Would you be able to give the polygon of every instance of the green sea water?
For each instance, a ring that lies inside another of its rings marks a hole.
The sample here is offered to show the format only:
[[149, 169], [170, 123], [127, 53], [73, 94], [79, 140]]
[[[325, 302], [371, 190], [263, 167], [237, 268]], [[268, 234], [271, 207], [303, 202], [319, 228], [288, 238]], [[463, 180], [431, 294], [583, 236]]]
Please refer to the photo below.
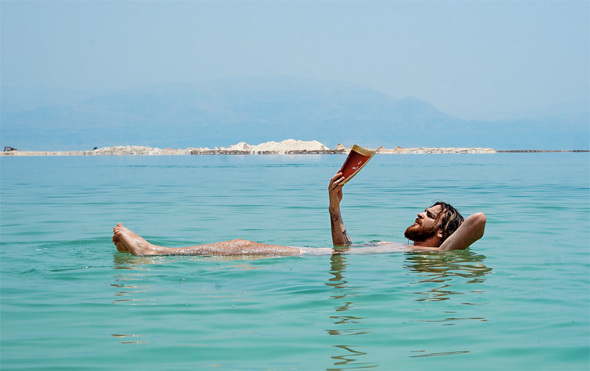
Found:
[[588, 370], [590, 363], [590, 158], [587, 153], [547, 153], [537, 154], [453, 155], [378, 155], [344, 188], [343, 220], [354, 243], [378, 240], [404, 242], [403, 230], [414, 221], [416, 214], [439, 199], [451, 203], [466, 215], [482, 210], [488, 219], [484, 238], [465, 251], [450, 253], [397, 253], [368, 255], [287, 257], [252, 260], [208, 257], [137, 257], [117, 252], [111, 241], [113, 226], [119, 221], [155, 244], [176, 247], [240, 238], [273, 244], [316, 247], [331, 246], [327, 194], [327, 182], [344, 161], [344, 156], [238, 156], [20, 157], [0, 158], [1, 174], [1, 308], [1, 370], [358, 370]]

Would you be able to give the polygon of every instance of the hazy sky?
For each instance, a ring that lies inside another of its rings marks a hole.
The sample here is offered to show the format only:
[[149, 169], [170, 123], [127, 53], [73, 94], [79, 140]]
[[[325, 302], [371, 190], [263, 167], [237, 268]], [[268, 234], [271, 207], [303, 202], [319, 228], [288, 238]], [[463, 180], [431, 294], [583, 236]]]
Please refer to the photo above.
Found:
[[589, 101], [590, 69], [590, 9], [588, 1], [478, 1], [304, 2], [82, 1], [50, 2], [3, 1], [1, 5], [1, 82], [3, 86], [90, 89], [114, 89], [170, 82], [189, 82], [239, 76], [289, 75], [319, 79], [348, 81], [368, 86], [396, 98], [412, 96], [428, 101], [444, 112], [463, 118], [486, 119], [502, 118], [531, 108]]

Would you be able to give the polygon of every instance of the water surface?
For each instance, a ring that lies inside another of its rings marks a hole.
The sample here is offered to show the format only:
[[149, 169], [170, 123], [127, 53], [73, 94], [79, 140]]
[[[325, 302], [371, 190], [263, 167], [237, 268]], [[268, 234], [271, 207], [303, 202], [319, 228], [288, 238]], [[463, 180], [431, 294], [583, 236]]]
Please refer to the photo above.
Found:
[[342, 205], [344, 223], [354, 243], [381, 240], [404, 242], [403, 232], [419, 212], [439, 199], [453, 204], [465, 215], [483, 210], [488, 220], [485, 237], [466, 251], [445, 254], [427, 253], [398, 253], [371, 255], [289, 257], [253, 260], [206, 257], [137, 257], [118, 253], [110, 240], [112, 227], [119, 221], [156, 244], [176, 247], [239, 238], [274, 244], [315, 247], [331, 246], [326, 184], [345, 159], [341, 155], [323, 156], [19, 157], [1, 158], [1, 367], [7, 370], [215, 369], [234, 370], [351, 370], [355, 369], [410, 370], [587, 370], [589, 366], [589, 259], [590, 192], [589, 155], [582, 153], [376, 156], [346, 188]]

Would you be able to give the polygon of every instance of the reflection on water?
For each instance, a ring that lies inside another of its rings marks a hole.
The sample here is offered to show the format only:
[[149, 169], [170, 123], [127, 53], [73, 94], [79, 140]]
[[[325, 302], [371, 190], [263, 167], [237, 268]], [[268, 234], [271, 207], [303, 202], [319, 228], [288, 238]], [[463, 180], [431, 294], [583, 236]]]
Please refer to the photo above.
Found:
[[[117, 338], [136, 337], [149, 337], [149, 335], [140, 335], [132, 334], [128, 335], [122, 334], [112, 334], [112, 336]], [[120, 344], [140, 344], [149, 343], [149, 341], [121, 341]]]
[[113, 255], [114, 269], [118, 269], [141, 270], [144, 265], [150, 264], [154, 264], [159, 262], [161, 258], [160, 257], [144, 256], [135, 256], [130, 254], [116, 253]]
[[446, 356], [462, 354], [470, 353], [470, 351], [452, 351], [454, 352], [449, 352], [431, 353], [419, 355], [415, 355], [409, 357], [411, 358], [416, 358], [431, 357]]
[[[415, 294], [421, 296], [416, 301], [441, 301], [450, 299], [451, 295], [464, 295], [465, 291], [456, 290], [454, 287], [459, 285], [475, 283], [483, 283], [486, 275], [490, 273], [492, 269], [485, 266], [482, 262], [487, 258], [483, 255], [467, 250], [445, 254], [417, 252], [410, 252], [406, 254], [405, 268], [418, 273], [420, 278], [414, 284], [421, 288], [426, 285], [423, 284], [434, 283], [436, 287], [415, 292]], [[469, 305], [479, 305], [482, 303], [461, 303]]]
[[[326, 285], [332, 287], [332, 294], [330, 298], [338, 302], [334, 308], [335, 312], [330, 318], [334, 321], [335, 328], [326, 330], [329, 335], [338, 336], [348, 336], [361, 335], [370, 333], [367, 329], [356, 327], [364, 322], [362, 317], [350, 315], [348, 312], [354, 310], [355, 304], [353, 300], [356, 295], [348, 286], [348, 281], [345, 280], [344, 274], [347, 263], [345, 255], [331, 255], [331, 268], [330, 273], [333, 277], [330, 278]], [[374, 362], [357, 362], [358, 358], [368, 354], [359, 350], [359, 346], [348, 344], [342, 344], [332, 346], [335, 348], [346, 351], [343, 355], [340, 351], [336, 356], [331, 357], [334, 361], [335, 368], [327, 368], [328, 371], [372, 368], [380, 366]]]
[[[473, 298], [482, 298], [483, 291], [480, 285], [476, 285], [471, 290], [464, 284], [482, 284], [485, 280], [485, 276], [491, 272], [492, 268], [486, 267], [483, 263], [486, 257], [468, 250], [442, 254], [438, 253], [408, 252], [403, 267], [417, 274], [417, 278], [409, 287], [418, 286], [419, 290], [411, 292], [419, 297], [415, 300], [424, 304], [449, 300], [456, 295], [463, 295], [462, 305], [480, 305], [489, 303], [474, 302]], [[455, 326], [459, 321], [472, 320], [483, 322], [488, 321], [483, 317], [469, 315], [462, 317], [460, 311], [444, 310], [437, 314], [431, 309], [436, 308], [429, 304], [429, 310], [425, 316], [416, 322], [431, 323], [439, 323], [443, 326]], [[411, 352], [410, 358], [417, 358], [451, 356], [470, 353], [471, 350], [459, 349], [450, 351], [437, 351], [415, 350]], [[417, 312], [423, 309], [417, 307]]]
[[[481, 301], [483, 292], [482, 284], [492, 269], [484, 265], [486, 256], [469, 251], [462, 251], [447, 254], [416, 252], [405, 253], [403, 267], [410, 272], [409, 279], [402, 278], [404, 286], [409, 284], [409, 289], [399, 297], [414, 297], [408, 301], [416, 306], [417, 315], [411, 315], [403, 321], [410, 322], [428, 322], [435, 326], [452, 326], [468, 320], [486, 321], [475, 307], [467, 311], [451, 311], [445, 300], [461, 298], [460, 304], [475, 305], [487, 304]], [[381, 365], [373, 360], [379, 355], [370, 351], [366, 344], [375, 331], [370, 325], [373, 321], [369, 310], [360, 311], [361, 298], [365, 292], [361, 286], [350, 284], [346, 277], [347, 266], [354, 257], [343, 255], [331, 255], [330, 260], [329, 280], [323, 284], [329, 288], [329, 317], [331, 325], [325, 329], [330, 346], [330, 371], [375, 368]], [[136, 257], [124, 254], [115, 254], [112, 287], [115, 296], [113, 304], [134, 305], [156, 305], [157, 291], [166, 289], [150, 278], [169, 263], [180, 262], [184, 264], [191, 260], [199, 261], [212, 258], [204, 257]], [[457, 356], [471, 352], [464, 348], [455, 349], [430, 345], [429, 349], [413, 347], [407, 357], [414, 358]], [[202, 267], [206, 271], [216, 270], [229, 271], [243, 271], [255, 269], [269, 269], [269, 267], [252, 265], [247, 262], [241, 261], [225, 265]], [[216, 300], [223, 297], [233, 297], [234, 294], [219, 296], [220, 283], [215, 283], [215, 292], [207, 293], [215, 296], [204, 296], [202, 298]], [[133, 344], [144, 343], [148, 339], [122, 339], [121, 344]], [[113, 337], [138, 337], [138, 335], [113, 335]], [[220, 260], [232, 260], [224, 257]]]
[[[136, 256], [124, 253], [114, 253], [114, 269], [141, 269], [143, 265], [155, 264], [159, 264], [167, 262], [179, 261], [186, 262], [195, 261], [199, 262], [234, 261], [258, 260], [276, 258], [280, 256], [268, 255], [239, 255], [221, 256], [197, 255], [193, 256], [179, 255], [155, 256]], [[244, 263], [240, 266], [246, 266]]]
[[[115, 296], [119, 297], [124, 296], [147, 292], [152, 290], [151, 286], [147, 284], [141, 285], [139, 281], [146, 281], [148, 277], [146, 272], [145, 264], [154, 264], [155, 260], [151, 257], [137, 257], [125, 254], [114, 254], [114, 267], [116, 274], [112, 277], [116, 283], [112, 283], [110, 286], [116, 288]], [[129, 298], [113, 300], [113, 304], [140, 305], [155, 305], [155, 298], [147, 299]]]

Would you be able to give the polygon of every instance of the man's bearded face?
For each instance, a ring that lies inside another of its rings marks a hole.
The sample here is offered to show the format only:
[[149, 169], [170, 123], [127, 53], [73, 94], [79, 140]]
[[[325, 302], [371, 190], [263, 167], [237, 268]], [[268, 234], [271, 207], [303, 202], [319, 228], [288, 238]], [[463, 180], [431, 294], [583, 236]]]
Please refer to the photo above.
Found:
[[440, 207], [438, 205], [434, 207], [426, 210], [422, 213], [418, 214], [418, 217], [413, 225], [407, 228], [404, 234], [406, 238], [413, 241], [418, 242], [424, 241], [436, 235], [439, 229], [437, 224], [437, 216], [440, 211]]

